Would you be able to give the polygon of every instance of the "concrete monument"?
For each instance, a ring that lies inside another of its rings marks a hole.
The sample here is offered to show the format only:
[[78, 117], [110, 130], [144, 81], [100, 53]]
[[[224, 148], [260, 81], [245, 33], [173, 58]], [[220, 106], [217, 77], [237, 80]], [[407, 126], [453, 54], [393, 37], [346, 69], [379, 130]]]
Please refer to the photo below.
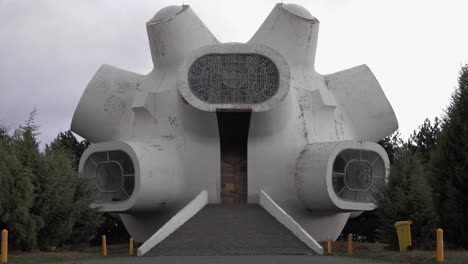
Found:
[[389, 172], [389, 161], [384, 149], [375, 143], [399, 128], [394, 112], [375, 77], [367, 66], [363, 65], [328, 75], [320, 75], [314, 69], [319, 23], [305, 8], [294, 4], [277, 4], [248, 43], [219, 43], [188, 5], [162, 8], [146, 25], [154, 68], [148, 75], [137, 74], [106, 65], [101, 66], [86, 88], [73, 117], [72, 130], [93, 143], [82, 156], [79, 167], [79, 176], [89, 178], [95, 194], [95, 206], [106, 212], [118, 212], [130, 234], [138, 241], [147, 240], [205, 189], [207, 204], [258, 203], [264, 193], [307, 234], [319, 241], [329, 238], [336, 239], [349, 218], [375, 208], [374, 198]]

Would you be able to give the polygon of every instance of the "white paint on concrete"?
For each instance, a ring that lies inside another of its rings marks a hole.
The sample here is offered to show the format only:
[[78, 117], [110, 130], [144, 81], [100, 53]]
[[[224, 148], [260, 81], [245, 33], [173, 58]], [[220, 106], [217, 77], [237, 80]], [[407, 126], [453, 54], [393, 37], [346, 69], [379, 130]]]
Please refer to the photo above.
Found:
[[299, 239], [318, 254], [323, 255], [323, 249], [321, 245], [303, 228], [289, 215], [279, 206], [275, 203], [271, 197], [264, 191], [260, 190], [259, 204], [277, 220], [282, 224], [288, 229]]
[[186, 222], [200, 211], [208, 202], [208, 192], [205, 190], [203, 190], [186, 206], [179, 212], [174, 216], [162, 227], [152, 236], [139, 247], [137, 253], [138, 256], [142, 256], [145, 254], [155, 246], [166, 238], [175, 231]]

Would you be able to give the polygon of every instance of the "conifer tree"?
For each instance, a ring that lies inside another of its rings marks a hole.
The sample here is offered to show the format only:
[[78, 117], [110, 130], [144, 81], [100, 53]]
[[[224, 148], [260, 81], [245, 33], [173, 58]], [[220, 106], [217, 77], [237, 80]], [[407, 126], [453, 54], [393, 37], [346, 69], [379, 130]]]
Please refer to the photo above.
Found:
[[[101, 214], [88, 206], [92, 203], [92, 194], [89, 188], [86, 180], [78, 177], [76, 165], [77, 162], [73, 152], [66, 148], [70, 145], [63, 144], [64, 133], [60, 133], [52, 143], [46, 149], [43, 158], [43, 170], [41, 174], [46, 176], [40, 178], [41, 192], [38, 197], [37, 202], [41, 217], [45, 222], [50, 224], [41, 229], [40, 237], [39, 241], [42, 249], [48, 250], [53, 249], [64, 244], [72, 244], [87, 243], [95, 234], [97, 228], [102, 220]], [[79, 143], [70, 132], [71, 135], [78, 145]]]
[[40, 223], [40, 219], [36, 216], [30, 213], [35, 197], [34, 186], [32, 182], [32, 174], [29, 169], [23, 167], [14, 154], [5, 150], [10, 149], [5, 147], [5, 141], [0, 139], [1, 143], [0, 152], [0, 181], [1, 187], [0, 210], [0, 222], [2, 227], [9, 230], [13, 247], [17, 247], [24, 250], [28, 250], [36, 248], [37, 244], [37, 234]]
[[21, 126], [17, 129], [15, 131], [13, 140], [15, 140], [14, 148], [15, 154], [22, 165], [30, 170], [33, 176], [33, 181], [34, 185], [37, 177], [41, 170], [41, 156], [39, 148], [39, 143], [37, 140], [39, 126], [36, 124], [35, 119], [37, 114], [37, 110], [35, 108], [30, 114], [28, 119], [25, 124]]
[[38, 129], [34, 119], [37, 111], [33, 111], [27, 121], [10, 135], [6, 129], [0, 127], [0, 228], [8, 228], [10, 235], [10, 248], [17, 249], [30, 250], [35, 248], [50, 250], [69, 244], [86, 243], [94, 236], [102, 218], [100, 213], [90, 207], [92, 196], [86, 181], [77, 177], [76, 161], [69, 152], [57, 144], [54, 148], [47, 147], [45, 152], [39, 151], [39, 143], [36, 138]]
[[410, 137], [409, 141], [410, 143], [410, 147], [413, 152], [419, 152], [422, 160], [423, 164], [427, 164], [429, 162], [431, 153], [435, 150], [437, 138], [440, 132], [440, 121], [436, 116], [432, 125], [431, 122], [427, 117], [423, 124], [419, 126], [417, 131], [413, 131], [413, 133]]
[[48, 148], [42, 158], [43, 169], [38, 180], [39, 181], [40, 191], [38, 194], [35, 207], [41, 218], [46, 224], [41, 229], [39, 235], [39, 244], [41, 249], [53, 249], [63, 244], [71, 235], [73, 226], [76, 220], [74, 214], [76, 209], [74, 203], [74, 194], [77, 175], [74, 169], [73, 160], [69, 157], [67, 153], [62, 150], [49, 150]]
[[398, 130], [378, 142], [379, 146], [380, 145], [384, 148], [387, 153], [389, 157], [390, 163], [393, 164], [395, 154], [402, 145], [403, 144], [403, 140], [401, 139], [401, 135], [399, 131]]
[[419, 157], [418, 153], [412, 154], [407, 144], [406, 144], [395, 153], [394, 163], [391, 167], [391, 172], [388, 181], [377, 198], [378, 209], [377, 214], [379, 215], [382, 225], [382, 237], [386, 243], [387, 241], [394, 249], [398, 246], [396, 233], [394, 227], [394, 222], [408, 220], [412, 221], [412, 234], [415, 247], [422, 248], [429, 248], [433, 243], [431, 237], [434, 232], [437, 219], [433, 206], [431, 189], [424, 175], [424, 170]]
[[452, 95], [450, 104], [442, 121], [440, 136], [438, 137], [436, 149], [431, 157], [430, 166], [431, 172], [430, 183], [433, 188], [436, 199], [436, 209], [440, 217], [440, 225], [445, 231], [444, 235], [447, 241], [458, 246], [468, 247], [468, 64], [461, 68], [458, 80], [458, 86]]
[[99, 236], [98, 229], [104, 221], [103, 214], [99, 212], [95, 209], [90, 208], [90, 204], [94, 202], [93, 197], [89, 183], [86, 179], [82, 178], [76, 178], [76, 182], [74, 194], [74, 217], [76, 221], [73, 226], [72, 233], [67, 242], [69, 244], [80, 244], [89, 243], [94, 237]]
[[[95, 227], [97, 225], [89, 220], [89, 215], [93, 215], [97, 223], [100, 223], [97, 234], [104, 234], [102, 233], [110, 234], [108, 241], [111, 243], [127, 242], [129, 235], [118, 215], [113, 215], [109, 213], [98, 214], [98, 212], [84, 212], [85, 215], [82, 222], [79, 221], [76, 226], [76, 231], [74, 237], [81, 241], [89, 240], [88, 236], [91, 235], [85, 231]], [[58, 136], [52, 141], [48, 147], [53, 150], [61, 148], [72, 154], [75, 161], [76, 168], [77, 168], [82, 154], [90, 144], [87, 140], [78, 141], [77, 139], [71, 131], [70, 129], [64, 132], [60, 132]], [[84, 179], [81, 179], [80, 186], [79, 188], [84, 192], [89, 192], [87, 184]], [[99, 235], [93, 238], [92, 243], [100, 243], [101, 236]], [[83, 209], [93, 201], [91, 200], [82, 202], [84, 206]], [[87, 195], [82, 194], [78, 197], [91, 197], [91, 194]]]
[[48, 147], [51, 149], [58, 149], [60, 148], [70, 153], [74, 161], [75, 168], [78, 168], [80, 158], [82, 154], [90, 144], [87, 140], [78, 141], [77, 139], [71, 131], [72, 130], [67, 130], [67, 131], [59, 133], [56, 138], [52, 141]]

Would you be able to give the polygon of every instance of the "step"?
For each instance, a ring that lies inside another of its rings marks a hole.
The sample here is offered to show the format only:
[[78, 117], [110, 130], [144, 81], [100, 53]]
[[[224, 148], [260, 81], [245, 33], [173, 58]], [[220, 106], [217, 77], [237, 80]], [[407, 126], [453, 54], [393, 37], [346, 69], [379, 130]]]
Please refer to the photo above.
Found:
[[314, 254], [314, 252], [258, 204], [232, 205], [219, 205], [209, 204], [183, 225], [168, 237], [148, 252], [145, 256], [170, 256], [174, 255], [185, 256], [210, 255], [299, 255]]

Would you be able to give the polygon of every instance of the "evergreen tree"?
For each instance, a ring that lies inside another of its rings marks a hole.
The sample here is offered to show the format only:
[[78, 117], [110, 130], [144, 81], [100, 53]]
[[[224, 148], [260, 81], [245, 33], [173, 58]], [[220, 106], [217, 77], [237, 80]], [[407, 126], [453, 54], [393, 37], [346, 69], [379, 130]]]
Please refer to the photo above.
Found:
[[[4, 127], [0, 125], [0, 144], [4, 143], [2, 142], [7, 143], [5, 142], [9, 139], [8, 130]], [[3, 146], [1, 147], [6, 147], [4, 146]]]
[[[104, 213], [100, 216], [95, 215], [97, 223], [101, 223], [95, 236], [91, 242], [95, 244], [99, 244], [101, 239], [100, 234], [109, 234], [109, 242], [113, 243], [124, 242], [128, 240], [129, 236], [119, 216], [108, 213]], [[77, 169], [81, 157], [86, 148], [91, 144], [87, 140], [78, 141], [74, 135], [70, 130], [60, 133], [48, 147], [50, 149], [63, 149], [72, 155], [76, 167]], [[95, 224], [89, 221], [89, 216], [83, 216], [84, 221], [80, 224], [77, 224], [77, 231], [73, 237], [81, 237], [78, 241], [89, 241], [89, 232], [85, 232], [89, 229], [88, 225], [95, 226]], [[84, 179], [81, 181], [83, 192], [89, 192]], [[83, 204], [87, 206], [94, 201], [90, 200], [88, 201], [83, 201]], [[87, 195], [79, 195], [79, 197], [92, 197], [91, 192]], [[84, 214], [96, 214], [96, 212], [87, 212]]]
[[72, 233], [66, 243], [69, 244], [87, 244], [95, 237], [96, 237], [103, 233], [98, 232], [100, 227], [104, 221], [103, 214], [99, 212], [95, 209], [90, 208], [90, 204], [93, 202], [91, 189], [90, 188], [87, 180], [82, 178], [77, 178], [77, 184], [75, 188], [74, 197], [75, 218], [76, 220], [73, 226]]
[[377, 197], [377, 203], [378, 207], [377, 212], [381, 220], [382, 226], [382, 239], [389, 244], [394, 249], [398, 246], [396, 233], [394, 227], [394, 223], [398, 221], [408, 220], [412, 221], [412, 236], [415, 247], [424, 248], [432, 247], [433, 241], [431, 238], [434, 232], [437, 219], [433, 206], [431, 189], [424, 175], [424, 170], [418, 153], [413, 154], [406, 144], [395, 153], [394, 163], [391, 167], [391, 172], [387, 184], [383, 187], [381, 192]]
[[34, 186], [32, 182], [32, 175], [30, 171], [22, 165], [13, 153], [7, 151], [9, 147], [4, 139], [0, 139], [0, 187], [1, 193], [0, 204], [0, 222], [1, 228], [5, 228], [9, 230], [10, 234], [11, 246], [26, 250], [35, 249], [37, 245], [37, 234], [40, 223], [40, 219], [36, 216], [31, 214], [30, 211], [35, 197], [34, 190]]
[[41, 173], [46, 177], [40, 177], [41, 192], [37, 200], [38, 209], [42, 218], [45, 222], [50, 224], [41, 229], [40, 244], [42, 249], [49, 250], [65, 244], [76, 244], [87, 243], [96, 233], [97, 228], [102, 220], [101, 214], [88, 206], [92, 203], [92, 194], [85, 179], [78, 177], [76, 167], [76, 159], [72, 152], [66, 149], [67, 145], [62, 143], [59, 139], [63, 139], [63, 132], [47, 147], [43, 157], [44, 171]]
[[38, 127], [35, 122], [35, 119], [37, 114], [37, 110], [35, 108], [30, 114], [28, 119], [25, 124], [21, 126], [17, 129], [15, 131], [13, 140], [15, 140], [14, 148], [15, 154], [22, 165], [30, 170], [33, 175], [33, 183], [35, 184], [36, 177], [40, 172], [42, 170], [41, 165], [41, 156], [39, 148], [39, 143], [36, 138], [38, 134]]
[[418, 127], [418, 132], [414, 131], [409, 140], [410, 144], [410, 148], [411, 148], [413, 152], [420, 152], [423, 164], [427, 164], [429, 162], [431, 153], [435, 150], [437, 137], [440, 132], [440, 121], [436, 116], [433, 126], [428, 118], [426, 118], [423, 124]]
[[436, 209], [440, 217], [440, 225], [445, 231], [445, 239], [449, 242], [459, 246], [468, 247], [468, 64], [461, 69], [458, 81], [458, 86], [452, 96], [450, 104], [442, 121], [441, 131], [437, 141], [437, 146], [431, 157], [430, 164], [431, 173], [430, 182], [436, 197]]
[[48, 250], [63, 246], [67, 244], [86, 243], [94, 236], [102, 218], [100, 213], [89, 207], [92, 196], [86, 181], [77, 177], [76, 160], [67, 150], [57, 144], [53, 148], [47, 147], [44, 153], [40, 152], [38, 143], [36, 139], [38, 126], [34, 122], [36, 111], [33, 111], [27, 121], [10, 135], [6, 129], [0, 127], [0, 228], [5, 228], [9, 230], [11, 247], [26, 250], [39, 248]]
[[0, 230], [4, 228], [3, 226], [2, 219], [1, 219], [4, 213], [4, 205], [6, 198], [6, 190], [5, 188], [6, 184], [6, 180], [5, 178], [7, 173], [2, 165], [4, 165], [2, 161], [6, 159], [6, 153], [4, 145], [5, 145], [4, 140], [3, 133], [2, 135], [2, 130], [0, 127]]
[[80, 158], [82, 154], [90, 144], [87, 140], [78, 141], [77, 139], [71, 131], [72, 130], [68, 130], [64, 132], [60, 132], [54, 140], [50, 144], [49, 149], [57, 149], [61, 148], [61, 149], [65, 150], [71, 154], [75, 164], [75, 168], [78, 168]]
[[41, 228], [39, 236], [39, 244], [41, 249], [53, 249], [63, 244], [71, 235], [73, 226], [76, 220], [75, 217], [74, 193], [77, 180], [77, 175], [73, 166], [73, 159], [69, 157], [67, 153], [61, 149], [55, 150], [46, 149], [45, 155], [43, 157], [43, 171], [38, 178], [40, 191], [35, 202], [35, 207], [41, 218], [46, 224]]
[[398, 130], [386, 137], [377, 143], [380, 145], [384, 148], [387, 153], [389, 157], [390, 163], [393, 164], [395, 154], [402, 145], [403, 144], [403, 140], [401, 139], [401, 135], [399, 131]]

